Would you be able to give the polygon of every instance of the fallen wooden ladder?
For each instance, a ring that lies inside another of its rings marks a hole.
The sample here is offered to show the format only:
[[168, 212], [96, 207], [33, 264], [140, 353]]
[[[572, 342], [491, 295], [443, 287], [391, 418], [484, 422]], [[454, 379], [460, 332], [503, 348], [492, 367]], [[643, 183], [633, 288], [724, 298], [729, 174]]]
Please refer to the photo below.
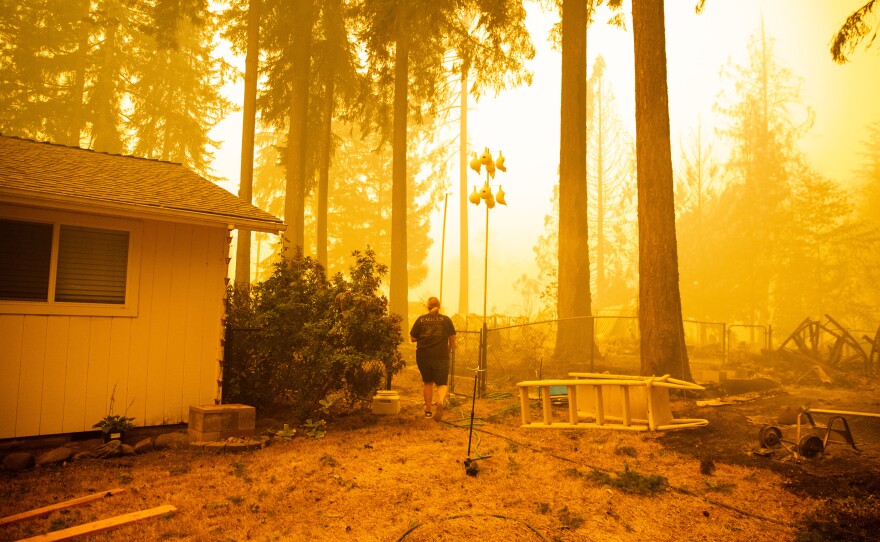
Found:
[[[598, 428], [640, 431], [657, 431], [700, 427], [708, 424], [708, 420], [687, 418], [677, 419], [673, 416], [669, 402], [669, 389], [700, 391], [705, 388], [696, 384], [672, 378], [667, 375], [660, 377], [641, 377], [592, 373], [569, 373], [570, 378], [519, 382], [521, 407], [522, 427], [531, 428], [580, 429]], [[557, 388], [564, 387], [568, 405], [568, 421], [554, 423], [552, 415], [551, 387]], [[529, 402], [529, 388], [538, 388], [542, 409], [542, 419], [540, 423], [532, 423]]]

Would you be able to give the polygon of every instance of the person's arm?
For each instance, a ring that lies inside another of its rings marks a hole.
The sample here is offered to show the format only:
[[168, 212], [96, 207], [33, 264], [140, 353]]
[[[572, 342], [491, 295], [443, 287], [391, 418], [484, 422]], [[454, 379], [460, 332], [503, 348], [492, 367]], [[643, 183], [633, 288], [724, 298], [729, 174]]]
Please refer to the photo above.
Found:
[[410, 332], [410, 338], [411, 342], [417, 342], [417, 337], [420, 333], [419, 320], [417, 320], [413, 325]]
[[451, 335], [448, 339], [448, 348], [450, 352], [454, 351], [456, 347], [456, 337], [455, 335]]

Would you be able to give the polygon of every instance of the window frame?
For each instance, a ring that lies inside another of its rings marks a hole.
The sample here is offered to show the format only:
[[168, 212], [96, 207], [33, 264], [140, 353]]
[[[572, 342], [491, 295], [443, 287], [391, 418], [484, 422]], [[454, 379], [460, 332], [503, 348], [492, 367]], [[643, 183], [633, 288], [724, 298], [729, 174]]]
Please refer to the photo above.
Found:
[[[51, 224], [53, 228], [49, 275], [48, 295], [46, 301], [24, 300], [0, 300], [0, 314], [89, 316], [111, 316], [136, 317], [138, 312], [140, 264], [143, 235], [143, 223], [139, 220], [44, 209], [26, 208], [4, 205], [0, 204], [0, 218], [10, 220]], [[121, 304], [55, 301], [60, 231], [62, 225], [121, 231], [127, 231], [129, 235], [129, 242], [126, 275], [125, 303]]]

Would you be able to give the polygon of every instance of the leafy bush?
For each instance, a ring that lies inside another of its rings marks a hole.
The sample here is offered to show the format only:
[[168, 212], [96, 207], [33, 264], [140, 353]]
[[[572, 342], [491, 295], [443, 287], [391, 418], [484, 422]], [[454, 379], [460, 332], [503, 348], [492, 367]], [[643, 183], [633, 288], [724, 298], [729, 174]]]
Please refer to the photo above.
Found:
[[400, 318], [388, 312], [387, 299], [378, 293], [382, 278], [387, 272], [387, 267], [376, 262], [374, 252], [368, 248], [365, 252], [356, 251], [348, 279], [340, 273], [328, 280], [321, 264], [297, 250], [293, 256], [276, 263], [273, 276], [248, 291], [230, 291], [227, 313], [226, 359], [224, 365], [224, 401], [249, 403], [263, 412], [289, 408], [293, 415], [303, 420], [331, 404], [350, 407], [370, 399], [382, 384], [390, 386], [391, 377], [406, 365], [397, 349], [402, 340]]

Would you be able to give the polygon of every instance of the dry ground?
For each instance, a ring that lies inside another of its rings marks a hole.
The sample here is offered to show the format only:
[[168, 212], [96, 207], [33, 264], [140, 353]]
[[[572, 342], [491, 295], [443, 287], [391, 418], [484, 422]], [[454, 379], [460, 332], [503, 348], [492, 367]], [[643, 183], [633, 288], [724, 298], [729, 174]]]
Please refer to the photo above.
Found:
[[[693, 400], [675, 402], [679, 416], [710, 418], [710, 426], [695, 430], [654, 434], [598, 430], [529, 430], [520, 428], [515, 397], [497, 396], [477, 401], [471, 457], [482, 455], [477, 476], [467, 476], [463, 463], [467, 456], [469, 402], [446, 411], [441, 421], [423, 418], [417, 372], [408, 368], [393, 384], [402, 395], [400, 415], [377, 416], [364, 412], [330, 420], [323, 440], [299, 436], [258, 451], [221, 455], [196, 451], [165, 451], [107, 460], [85, 460], [60, 467], [40, 468], [20, 474], [0, 473], [0, 517], [115, 487], [125, 487], [125, 492], [93, 503], [0, 529], [0, 540], [12, 540], [168, 503], [178, 512], [96, 535], [91, 540], [280, 540], [425, 541], [434, 540], [529, 541], [650, 540], [775, 541], [796, 540], [804, 517], [827, 514], [829, 503], [852, 496], [870, 504], [880, 496], [880, 420], [850, 420], [857, 439], [867, 445], [860, 455], [842, 445], [830, 446], [822, 460], [802, 462], [753, 455], [761, 424], [774, 421], [780, 405], [813, 402], [812, 406], [880, 412], [878, 393], [870, 387], [857, 392], [805, 388], [770, 391], [728, 407], [696, 407]], [[602, 482], [617, 479], [628, 470], [635, 482], [669, 481], [664, 491], [642, 494], [628, 492]], [[851, 531], [851, 540], [867, 540], [866, 532], [878, 533], [876, 518], [873, 531]]]

